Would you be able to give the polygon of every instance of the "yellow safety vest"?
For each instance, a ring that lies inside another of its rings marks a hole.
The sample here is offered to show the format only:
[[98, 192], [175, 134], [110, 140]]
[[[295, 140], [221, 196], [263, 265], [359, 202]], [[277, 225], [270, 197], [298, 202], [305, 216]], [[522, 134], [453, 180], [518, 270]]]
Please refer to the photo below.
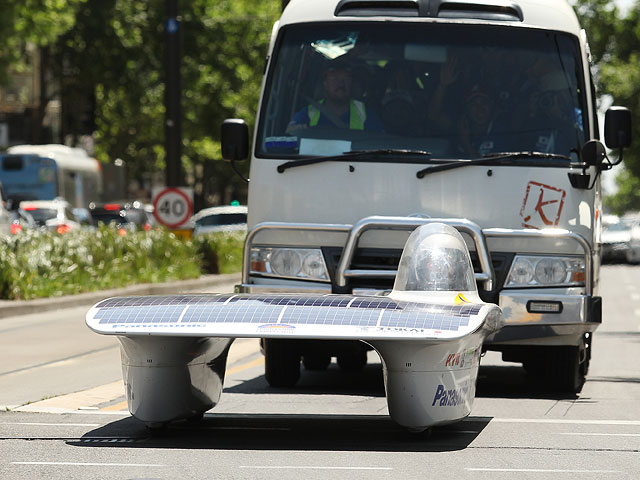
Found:
[[[364, 124], [366, 120], [366, 108], [363, 102], [356, 100], [351, 100], [350, 103], [349, 128], [355, 130], [364, 130]], [[317, 126], [321, 114], [320, 110], [313, 105], [309, 105], [308, 107], [309, 127]], [[324, 103], [323, 99], [318, 103]]]

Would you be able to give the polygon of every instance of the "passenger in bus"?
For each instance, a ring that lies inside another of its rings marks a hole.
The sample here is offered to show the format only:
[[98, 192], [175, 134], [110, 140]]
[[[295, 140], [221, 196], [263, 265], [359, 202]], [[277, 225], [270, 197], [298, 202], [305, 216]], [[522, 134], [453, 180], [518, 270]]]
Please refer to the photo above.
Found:
[[496, 116], [495, 101], [483, 85], [475, 84], [465, 94], [465, 107], [457, 122], [457, 129], [458, 135], [456, 143], [456, 147], [459, 154], [466, 158], [474, 158], [483, 156], [495, 150], [497, 141], [495, 133], [495, 124]]
[[577, 152], [583, 140], [581, 110], [575, 107], [572, 95], [572, 88], [563, 72], [554, 72], [544, 75], [529, 93], [528, 102], [528, 114], [523, 120], [522, 130], [528, 134], [526, 143], [529, 149], [540, 152], [570, 155], [572, 151]]
[[339, 58], [331, 61], [323, 72], [323, 83], [324, 97], [317, 101], [313, 101], [296, 113], [287, 128], [287, 133], [292, 134], [302, 129], [313, 127], [335, 127], [353, 130], [361, 130], [383, 132], [383, 125], [378, 116], [361, 101], [352, 98], [352, 91], [353, 81], [351, 68], [348, 62]]
[[487, 75], [489, 71], [495, 70], [501, 71], [494, 59], [481, 55], [481, 51], [472, 50], [473, 56], [468, 49], [459, 51], [451, 51], [440, 69], [438, 83], [433, 92], [425, 130], [429, 134], [443, 137], [450, 141], [450, 151], [452, 155], [461, 155], [467, 158], [474, 158], [492, 152], [505, 149], [508, 138], [515, 99], [515, 79]]
[[455, 113], [457, 109], [456, 94], [459, 90], [463, 81], [462, 77], [463, 73], [460, 66], [461, 62], [457, 55], [453, 54], [448, 57], [446, 62], [441, 66], [439, 76], [439, 82], [432, 95], [430, 108], [428, 114], [428, 129], [432, 134], [441, 135], [447, 135], [453, 130], [455, 123]]
[[381, 112], [386, 133], [408, 136], [420, 136], [427, 120], [426, 116], [428, 109], [427, 95], [424, 91], [424, 85], [420, 82], [419, 75], [409, 62], [389, 61], [383, 71], [386, 86], [381, 97]]

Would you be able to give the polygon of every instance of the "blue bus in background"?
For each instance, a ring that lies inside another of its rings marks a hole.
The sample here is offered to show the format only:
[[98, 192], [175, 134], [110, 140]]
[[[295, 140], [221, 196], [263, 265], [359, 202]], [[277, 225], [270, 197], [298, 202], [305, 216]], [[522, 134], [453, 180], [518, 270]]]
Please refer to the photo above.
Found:
[[8, 148], [6, 152], [0, 155], [0, 178], [10, 205], [15, 209], [22, 200], [51, 200], [62, 197], [74, 207], [86, 208], [90, 202], [100, 200], [102, 191], [102, 172], [100, 164], [96, 159], [90, 157], [84, 150], [60, 145], [21, 145]]

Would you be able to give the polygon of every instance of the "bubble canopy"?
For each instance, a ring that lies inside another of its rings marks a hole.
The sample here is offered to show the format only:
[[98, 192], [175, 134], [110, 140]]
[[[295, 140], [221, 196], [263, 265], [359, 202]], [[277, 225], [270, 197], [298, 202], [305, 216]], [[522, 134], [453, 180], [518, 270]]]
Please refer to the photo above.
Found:
[[441, 291], [476, 292], [477, 288], [468, 249], [464, 240], [459, 232], [453, 227], [440, 223], [434, 223], [421, 226], [414, 230], [407, 241], [400, 262], [393, 290], [403, 292], [419, 291], [424, 292]]

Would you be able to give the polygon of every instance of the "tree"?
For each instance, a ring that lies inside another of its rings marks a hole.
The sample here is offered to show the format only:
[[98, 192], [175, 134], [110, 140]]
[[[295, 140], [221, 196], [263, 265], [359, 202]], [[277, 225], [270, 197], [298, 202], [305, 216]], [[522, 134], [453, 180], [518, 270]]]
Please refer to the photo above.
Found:
[[50, 70], [50, 62], [49, 47], [65, 32], [74, 26], [76, 14], [86, 0], [4, 0], [0, 20], [0, 38], [2, 38], [2, 47], [0, 51], [0, 85], [8, 87], [11, 81], [10, 71], [19, 72], [31, 71], [39, 73], [39, 90], [32, 93], [38, 97], [38, 108], [31, 113], [32, 120], [31, 141], [37, 142], [52, 140], [44, 132], [42, 126], [47, 105], [58, 93], [48, 74]]
[[[96, 156], [103, 161], [120, 158], [128, 164], [130, 177], [143, 183], [151, 173], [164, 171], [164, 77], [163, 49], [164, 0], [87, 0], [86, 6], [78, 15], [75, 26], [64, 35], [57, 44], [56, 56], [68, 97], [95, 91]], [[192, 184], [200, 194], [199, 203], [201, 207], [206, 196], [224, 200], [225, 191], [246, 195], [246, 186], [221, 159], [219, 141], [221, 122], [228, 117], [242, 117], [252, 124], [255, 116], [264, 62], [272, 25], [279, 14], [280, 1], [257, 2], [250, 0], [191, 0], [180, 2], [182, 44], [183, 166]]]
[[25, 68], [25, 52], [29, 43], [38, 47], [46, 47], [74, 25], [76, 13], [85, 0], [4, 0], [0, 20], [0, 36], [3, 44], [0, 50], [0, 85], [5, 85], [9, 79], [8, 74], [9, 68], [21, 69]]
[[583, 25], [587, 31], [595, 64], [595, 70], [599, 94], [610, 94], [613, 98], [614, 104], [627, 106], [632, 112], [632, 129], [634, 141], [624, 154], [624, 170], [617, 176], [619, 189], [615, 195], [605, 199], [605, 204], [616, 213], [620, 214], [629, 209], [640, 210], [640, 196], [634, 193], [634, 188], [640, 185], [640, 9], [640, 5], [637, 0], [634, 8], [630, 8], [624, 17], [620, 12], [612, 0], [577, 0], [575, 7]]

